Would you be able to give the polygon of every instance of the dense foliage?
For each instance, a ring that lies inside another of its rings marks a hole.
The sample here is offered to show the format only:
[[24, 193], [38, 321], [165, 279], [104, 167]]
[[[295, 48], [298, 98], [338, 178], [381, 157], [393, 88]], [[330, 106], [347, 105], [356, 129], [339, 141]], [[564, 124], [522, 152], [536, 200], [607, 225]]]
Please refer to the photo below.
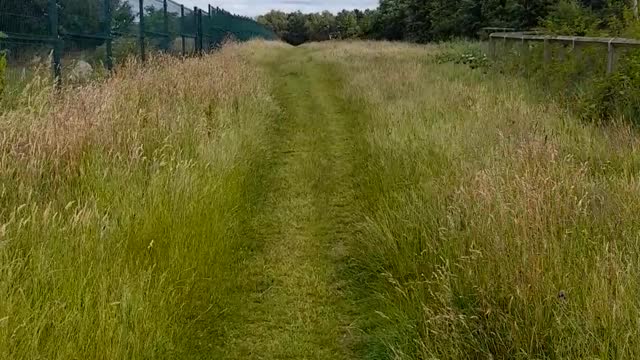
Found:
[[482, 27], [499, 27], [519, 29], [528, 29], [544, 26], [554, 26], [551, 30], [563, 32], [570, 30], [578, 34], [585, 34], [594, 30], [618, 28], [623, 17], [625, 6], [631, 6], [634, 0], [582, 0], [570, 1], [544, 0], [381, 0], [378, 8], [374, 10], [344, 10], [336, 15], [327, 12], [307, 14], [296, 12], [288, 14], [278, 11], [273, 11], [258, 18], [260, 22], [270, 27], [286, 41], [296, 44], [308, 41], [319, 41], [332, 39], [367, 38], [373, 39], [404, 40], [419, 42], [439, 41], [459, 37], [475, 37]]
[[[543, 64], [542, 46], [538, 44], [530, 47], [528, 54], [514, 49], [502, 53], [506, 56], [500, 67], [513, 72], [523, 73], [535, 83], [543, 86], [546, 93], [564, 101], [571, 109], [587, 120], [601, 122], [622, 120], [636, 124], [640, 123], [640, 50], [616, 48], [616, 59], [613, 73], [607, 74], [607, 47], [602, 45], [582, 46], [575, 48], [564, 48], [558, 45], [552, 45], [552, 57], [550, 63]], [[634, 2], [616, 1], [611, 0], [597, 6], [586, 6], [575, 0], [563, 0], [552, 6], [546, 18], [540, 24], [548, 33], [581, 36], [638, 38], [640, 34], [640, 24], [634, 11]]]
[[258, 18], [259, 22], [269, 27], [277, 33], [279, 37], [288, 42], [296, 45], [309, 41], [319, 41], [335, 39], [341, 39], [364, 38], [369, 37], [373, 32], [373, 27], [376, 21], [375, 16], [377, 12], [370, 10], [361, 11], [359, 10], [344, 10], [335, 15], [328, 11], [318, 13], [304, 14], [300, 12], [286, 13], [274, 10]]

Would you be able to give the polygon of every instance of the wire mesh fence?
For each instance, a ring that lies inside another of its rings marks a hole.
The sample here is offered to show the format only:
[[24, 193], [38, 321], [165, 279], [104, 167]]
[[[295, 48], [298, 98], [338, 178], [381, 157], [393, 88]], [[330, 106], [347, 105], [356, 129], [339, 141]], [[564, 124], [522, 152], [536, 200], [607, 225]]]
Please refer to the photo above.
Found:
[[217, 49], [227, 39], [243, 41], [255, 38], [276, 39], [276, 34], [252, 19], [232, 14], [222, 9], [210, 6], [206, 9], [190, 8], [171, 0], [0, 0], [0, 55], [5, 57], [8, 63], [7, 83], [27, 81], [30, 73], [36, 69], [50, 66], [57, 82], [90, 77], [96, 73], [110, 70], [130, 56], [135, 56], [144, 61], [149, 53], [159, 52], [185, 56], [199, 54]]

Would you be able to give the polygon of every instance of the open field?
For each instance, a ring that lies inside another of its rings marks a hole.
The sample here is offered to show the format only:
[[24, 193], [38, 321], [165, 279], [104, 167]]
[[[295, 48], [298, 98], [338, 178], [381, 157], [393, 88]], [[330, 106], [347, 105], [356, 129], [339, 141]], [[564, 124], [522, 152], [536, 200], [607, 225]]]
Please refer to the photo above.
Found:
[[556, 105], [543, 104], [523, 80], [433, 61], [442, 47], [360, 42], [331, 42], [294, 48], [278, 43], [254, 42], [229, 46], [214, 55], [189, 60], [159, 59], [145, 68], [130, 64], [108, 81], [66, 90], [55, 98], [45, 80], [35, 79], [14, 109], [0, 115], [0, 359], [301, 359], [640, 358], [640, 220], [640, 138], [635, 127], [619, 124], [600, 126], [581, 122]]

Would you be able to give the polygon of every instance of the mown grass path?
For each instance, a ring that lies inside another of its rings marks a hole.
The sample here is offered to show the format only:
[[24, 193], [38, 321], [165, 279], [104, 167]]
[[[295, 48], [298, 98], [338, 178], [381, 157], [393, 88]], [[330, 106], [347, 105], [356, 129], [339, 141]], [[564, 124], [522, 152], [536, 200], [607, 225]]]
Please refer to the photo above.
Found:
[[237, 328], [231, 331], [221, 352], [228, 358], [247, 359], [351, 359], [350, 347], [355, 337], [351, 328], [353, 320], [349, 303], [343, 293], [340, 271], [346, 257], [343, 240], [350, 230], [353, 155], [351, 139], [354, 133], [354, 124], [346, 104], [336, 97], [339, 78], [330, 68], [310, 60], [309, 50], [281, 49], [279, 55], [266, 57], [263, 65], [268, 68], [274, 81], [274, 93], [283, 111], [273, 130], [273, 166], [271, 176], [272, 188], [255, 223], [255, 234], [264, 245], [263, 252], [248, 266], [247, 275], [255, 280], [255, 287], [243, 307]]

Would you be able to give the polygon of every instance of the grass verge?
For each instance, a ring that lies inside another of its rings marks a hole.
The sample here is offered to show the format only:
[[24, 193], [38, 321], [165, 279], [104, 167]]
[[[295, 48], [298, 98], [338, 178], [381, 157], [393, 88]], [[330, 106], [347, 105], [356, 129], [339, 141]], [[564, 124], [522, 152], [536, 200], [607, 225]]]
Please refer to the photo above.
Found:
[[231, 45], [215, 55], [189, 60], [161, 59], [143, 67], [130, 63], [105, 83], [64, 90], [54, 98], [46, 81], [32, 81], [15, 109], [0, 115], [0, 180], [2, 184], [0, 223], [0, 358], [88, 359], [205, 358], [225, 331], [221, 323], [236, 310], [236, 286], [242, 261], [260, 246], [245, 231], [259, 204], [268, 145], [263, 137], [277, 110], [270, 97], [264, 74], [247, 63], [240, 46]]
[[639, 255], [636, 244], [640, 230], [636, 215], [640, 209], [638, 180], [639, 142], [636, 129], [620, 123], [603, 127], [583, 123], [554, 105], [542, 105], [531, 99], [520, 79], [470, 70], [468, 66], [425, 62], [438, 48], [379, 43], [337, 43], [317, 46], [318, 56], [349, 75], [341, 94], [350, 103], [359, 105], [365, 143], [359, 153], [365, 157], [356, 170], [358, 231], [350, 243], [351, 273], [361, 314], [360, 325], [366, 340], [362, 354], [372, 359], [487, 358], [634, 358], [640, 355], [638, 324]]

